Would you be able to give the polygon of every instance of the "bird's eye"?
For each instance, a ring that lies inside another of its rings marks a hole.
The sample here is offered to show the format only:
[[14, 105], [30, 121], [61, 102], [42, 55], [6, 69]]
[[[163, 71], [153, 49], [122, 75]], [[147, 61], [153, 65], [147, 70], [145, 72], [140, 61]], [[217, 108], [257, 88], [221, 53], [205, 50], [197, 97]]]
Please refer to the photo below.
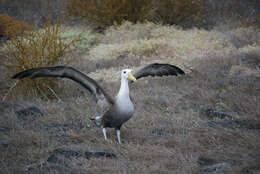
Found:
[[124, 74], [126, 74], [126, 71], [123, 71]]

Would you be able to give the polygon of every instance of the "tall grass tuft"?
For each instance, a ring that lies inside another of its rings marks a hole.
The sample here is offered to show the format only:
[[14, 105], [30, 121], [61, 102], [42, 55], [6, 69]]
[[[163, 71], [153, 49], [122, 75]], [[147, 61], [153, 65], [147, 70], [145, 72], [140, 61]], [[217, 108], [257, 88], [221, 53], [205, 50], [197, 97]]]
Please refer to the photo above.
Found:
[[[57, 24], [52, 25], [49, 20], [42, 29], [38, 30], [30, 31], [21, 33], [19, 37], [14, 37], [9, 41], [4, 44], [4, 52], [6, 56], [5, 62], [5, 66], [10, 76], [21, 71], [32, 68], [46, 66], [53, 66], [59, 64], [68, 64], [71, 59], [68, 58], [68, 54], [76, 40], [71, 40], [70, 42], [66, 42], [61, 38], [60, 33], [60, 28], [62, 27]], [[23, 93], [24, 96], [39, 96], [48, 98], [52, 96], [56, 96], [54, 89], [61, 84], [55, 79], [49, 79], [43, 78], [34, 80], [28, 79], [24, 79], [18, 82], [13, 90]]]

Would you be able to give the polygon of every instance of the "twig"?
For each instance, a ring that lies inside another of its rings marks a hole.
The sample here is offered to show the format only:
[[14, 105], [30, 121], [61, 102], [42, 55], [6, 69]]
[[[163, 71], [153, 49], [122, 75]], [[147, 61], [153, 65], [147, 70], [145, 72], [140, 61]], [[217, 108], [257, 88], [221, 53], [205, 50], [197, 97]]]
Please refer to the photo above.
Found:
[[20, 81], [21, 80], [17, 81], [16, 81], [13, 86], [10, 87], [8, 91], [3, 98], [2, 101], [6, 101], [5, 100], [9, 94], [10, 94], [12, 90]]
[[53, 89], [48, 86], [47, 85], [48, 88], [54, 95], [59, 101], [60, 103], [62, 101], [58, 96]]

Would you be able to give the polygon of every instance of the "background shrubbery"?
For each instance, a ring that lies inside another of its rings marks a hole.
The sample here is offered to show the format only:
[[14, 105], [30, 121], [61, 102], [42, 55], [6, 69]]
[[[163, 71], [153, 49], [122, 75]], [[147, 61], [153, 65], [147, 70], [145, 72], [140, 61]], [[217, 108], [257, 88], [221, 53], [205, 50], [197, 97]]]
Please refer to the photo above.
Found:
[[207, 26], [227, 25], [233, 28], [240, 27], [244, 27], [251, 26], [260, 27], [260, 15], [260, 8], [259, 1], [257, 0], [227, 0], [229, 1], [223, 0], [206, 0], [204, 6], [204, 8], [206, 11], [207, 16], [205, 18]]
[[15, 37], [19, 34], [23, 33], [26, 29], [27, 30], [31, 29], [31, 26], [27, 23], [23, 21], [18, 21], [12, 17], [9, 16], [5, 14], [0, 14], [0, 37], [8, 38]]
[[7, 14], [11, 16], [16, 18], [18, 20], [23, 20], [29, 23], [34, 23], [34, 21], [39, 19], [40, 17], [53, 15], [53, 17], [57, 17], [58, 15], [60, 16], [63, 12], [63, 8], [64, 0], [10, 0], [0, 0], [0, 9], [1, 13]]
[[259, 26], [259, 19], [260, 9], [257, 1], [253, 0], [246, 1], [240, 0], [220, 1], [198, 0], [166, 0], [162, 1], [152, 0], [110, 0], [106, 1], [84, 0], [67, 0], [66, 9], [69, 15], [82, 18], [89, 22], [97, 24], [102, 27], [106, 26], [110, 26], [115, 23], [120, 24], [124, 21], [127, 20], [134, 23], [138, 22], [149, 21], [172, 25], [172, 24], [181, 26], [187, 28], [194, 27], [202, 27], [209, 28], [216, 25], [223, 24], [231, 24], [238, 27], [252, 25]]
[[193, 1], [187, 0], [166, 0], [160, 1], [154, 0], [153, 3], [153, 13], [150, 20], [155, 22], [159, 22], [165, 24], [175, 25], [179, 25], [185, 27], [198, 26], [198, 27], [202, 25], [205, 19], [205, 10], [203, 9], [203, 5], [205, 1], [206, 0], [191, 0]]
[[100, 25], [102, 27], [106, 26], [110, 26], [116, 23], [119, 24], [126, 20], [136, 23], [138, 21], [142, 22], [146, 20], [150, 11], [152, 7], [152, 4], [150, 0], [98, 0], [100, 1], [92, 0], [67, 0], [66, 8], [69, 14], [69, 15], [78, 16], [85, 19], [90, 22]]
[[178, 24], [184, 26], [190, 26], [194, 25], [197, 26], [202, 23], [203, 19], [203, 4], [204, 0], [195, 0], [191, 2], [188, 0], [167, 0], [163, 1], [149, 0], [103, 0], [99, 1], [93, 0], [67, 0], [66, 8], [69, 14], [69, 15], [78, 16], [85, 19], [90, 22], [103, 26], [110, 26], [114, 24], [114, 23], [121, 24], [122, 22], [127, 20], [134, 23], [148, 21], [146, 20], [167, 24]]
[[[127, 20], [134, 23], [138, 21], [141, 22], [148, 20], [154, 22], [179, 25], [186, 28], [192, 26], [211, 28], [216, 25], [223, 24], [230, 25], [238, 27], [252, 25], [259, 27], [260, 6], [258, 0], [228, 0], [230, 1], [222, 0], [166, 0], [162, 1], [152, 0], [37, 0], [39, 1], [31, 0], [12, 0], [12, 4], [7, 0], [0, 0], [0, 11], [13, 17], [19, 20], [23, 20], [29, 23], [32, 23], [40, 17], [44, 17], [52, 15], [53, 19], [60, 18], [60, 22], [67, 23], [78, 24], [83, 20], [89, 24], [92, 23], [96, 24], [100, 27], [109, 26], [115, 23], [120, 24], [124, 21]], [[73, 20], [70, 19], [71, 16]]]

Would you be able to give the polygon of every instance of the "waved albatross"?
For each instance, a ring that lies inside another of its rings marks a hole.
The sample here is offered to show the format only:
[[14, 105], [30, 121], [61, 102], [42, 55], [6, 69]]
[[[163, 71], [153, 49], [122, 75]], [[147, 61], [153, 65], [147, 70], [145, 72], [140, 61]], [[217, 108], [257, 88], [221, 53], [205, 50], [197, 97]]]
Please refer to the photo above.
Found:
[[107, 140], [106, 132], [106, 128], [115, 128], [117, 133], [118, 143], [121, 144], [120, 135], [120, 129], [123, 124], [131, 118], [134, 113], [134, 106], [130, 98], [129, 93], [129, 88], [128, 84], [129, 80], [134, 81], [137, 79], [148, 76], [155, 76], [172, 75], [185, 74], [183, 70], [176, 66], [168, 64], [153, 63], [148, 65], [141, 69], [132, 76], [132, 69], [125, 69], [121, 71], [121, 84], [120, 89], [115, 99], [112, 99], [98, 83], [93, 79], [79, 71], [71, 67], [65, 66], [43, 67], [35, 68], [26, 70], [16, 74], [11, 78], [16, 79], [16, 78], [20, 79], [28, 77], [32, 79], [40, 77], [55, 77], [68, 78], [79, 83], [88, 90], [94, 95], [97, 103], [102, 109], [103, 115], [95, 117], [95, 121], [101, 121], [102, 129], [104, 136], [105, 140]]

